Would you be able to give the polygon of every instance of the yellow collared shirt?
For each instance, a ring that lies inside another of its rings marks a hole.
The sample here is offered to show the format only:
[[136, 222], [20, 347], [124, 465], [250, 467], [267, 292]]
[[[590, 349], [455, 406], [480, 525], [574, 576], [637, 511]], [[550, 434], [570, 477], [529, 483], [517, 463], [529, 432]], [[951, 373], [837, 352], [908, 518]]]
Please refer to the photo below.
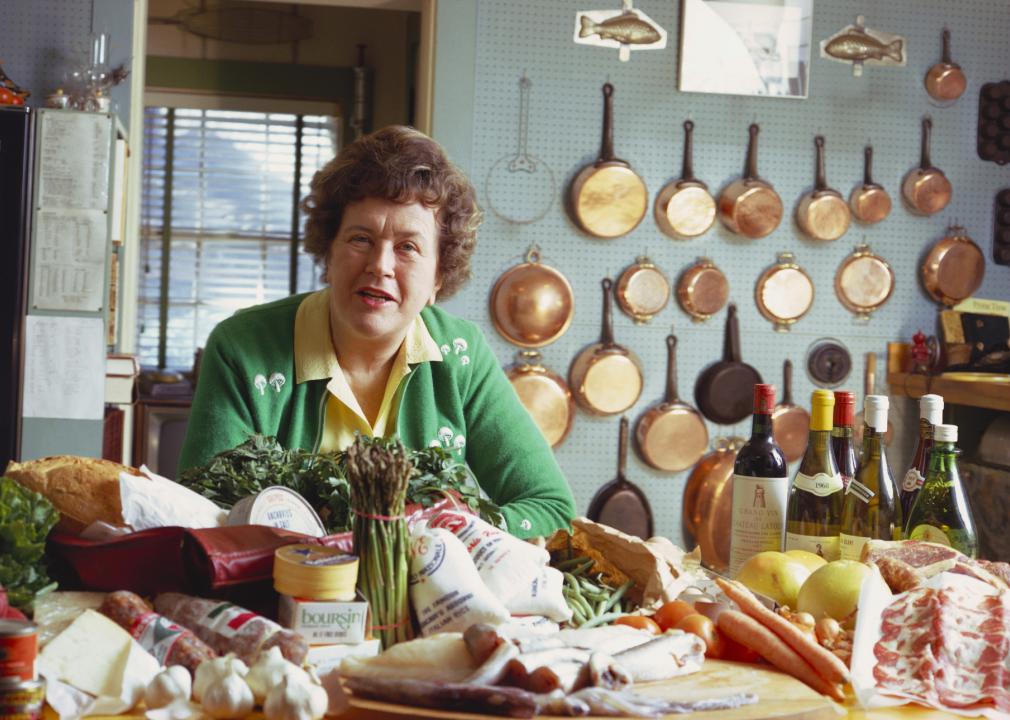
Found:
[[332, 344], [330, 332], [329, 291], [324, 289], [310, 295], [301, 303], [296, 314], [294, 334], [294, 350], [297, 384], [313, 380], [328, 379], [327, 389], [329, 393], [323, 430], [319, 452], [343, 450], [353, 442], [356, 432], [371, 436], [388, 437], [396, 432], [396, 421], [402, 388], [412, 366], [425, 361], [441, 362], [442, 354], [420, 316], [415, 318], [398, 352], [388, 378], [380, 408], [373, 427], [363, 412], [342, 371]]

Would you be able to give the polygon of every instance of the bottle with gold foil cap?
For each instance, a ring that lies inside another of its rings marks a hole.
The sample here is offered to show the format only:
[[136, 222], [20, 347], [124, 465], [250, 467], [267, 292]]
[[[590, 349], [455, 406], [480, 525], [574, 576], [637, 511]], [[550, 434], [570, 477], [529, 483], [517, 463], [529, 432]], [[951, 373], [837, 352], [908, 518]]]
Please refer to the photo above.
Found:
[[800, 549], [812, 552], [832, 561], [840, 558], [839, 533], [843, 494], [842, 478], [832, 452], [830, 440], [833, 423], [834, 395], [829, 390], [819, 389], [812, 393], [809, 438], [806, 451], [790, 488], [787, 512], [785, 549]]

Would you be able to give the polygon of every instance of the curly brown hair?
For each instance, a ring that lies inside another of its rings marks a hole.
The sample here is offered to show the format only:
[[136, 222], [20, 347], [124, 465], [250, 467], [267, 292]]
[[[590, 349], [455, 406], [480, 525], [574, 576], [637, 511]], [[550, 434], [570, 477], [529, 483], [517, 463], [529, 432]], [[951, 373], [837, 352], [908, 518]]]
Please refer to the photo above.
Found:
[[346, 146], [313, 177], [310, 193], [300, 205], [307, 215], [304, 240], [305, 248], [323, 268], [341, 223], [343, 213], [348, 204], [372, 197], [403, 203], [419, 202], [435, 210], [440, 234], [438, 240], [438, 269], [441, 286], [437, 298], [444, 299], [455, 293], [471, 275], [470, 262], [476, 243], [476, 231], [482, 217], [473, 186], [461, 171], [450, 161], [438, 143], [415, 129], [404, 126], [388, 126], [363, 137]]

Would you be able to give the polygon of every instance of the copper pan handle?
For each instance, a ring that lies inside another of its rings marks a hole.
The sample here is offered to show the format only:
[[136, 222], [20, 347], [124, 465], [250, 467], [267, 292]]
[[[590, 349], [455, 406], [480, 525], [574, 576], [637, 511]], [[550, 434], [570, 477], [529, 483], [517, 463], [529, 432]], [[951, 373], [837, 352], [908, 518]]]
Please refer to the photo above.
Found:
[[869, 186], [874, 184], [872, 178], [873, 153], [873, 149], [871, 145], [867, 145], [864, 150], [864, 185]]
[[613, 135], [613, 116], [612, 99], [614, 88], [612, 84], [607, 81], [602, 88], [604, 103], [602, 137], [601, 144], [600, 161], [607, 162], [614, 160]]
[[922, 120], [921, 154], [920, 165], [921, 170], [927, 170], [931, 168], [930, 151], [930, 141], [932, 122], [930, 116], [924, 116]]
[[626, 481], [625, 473], [628, 447], [628, 432], [629, 422], [626, 415], [622, 415], [619, 426], [618, 460], [617, 471], [617, 477], [619, 481]]
[[950, 50], [950, 33], [949, 29], [945, 28], [942, 32], [942, 49], [941, 62], [947, 65], [952, 65]]
[[602, 328], [601, 329], [601, 344], [608, 347], [614, 345], [611, 294], [613, 286], [613, 281], [609, 278], [604, 278], [601, 282], [603, 293]]
[[694, 123], [690, 120], [686, 120], [683, 125], [685, 136], [682, 169], [681, 175], [683, 180], [694, 180], [693, 167], [693, 135]]
[[791, 360], [785, 359], [783, 367], [783, 392], [782, 405], [792, 405], [792, 384], [793, 366]]
[[815, 192], [822, 192], [827, 189], [824, 159], [824, 150], [825, 140], [823, 136], [818, 135], [814, 138], [816, 159], [815, 164]]
[[756, 123], [752, 123], [749, 127], [749, 140], [745, 166], [744, 177], [747, 180], [753, 180], [758, 178], [757, 169], [758, 136], [760, 131], [760, 126]]
[[671, 334], [666, 337], [668, 365], [667, 366], [666, 389], [666, 402], [671, 404], [677, 402], [678, 394], [676, 379], [677, 372], [676, 363], [676, 355], [677, 337]]

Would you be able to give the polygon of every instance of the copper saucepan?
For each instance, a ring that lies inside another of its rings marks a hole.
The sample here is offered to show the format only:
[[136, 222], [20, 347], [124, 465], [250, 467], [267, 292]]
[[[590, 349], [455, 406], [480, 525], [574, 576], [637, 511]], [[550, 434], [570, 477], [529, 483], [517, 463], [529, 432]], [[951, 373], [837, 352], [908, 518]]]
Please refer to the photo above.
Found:
[[671, 292], [670, 283], [662, 271], [647, 256], [639, 256], [634, 263], [624, 270], [618, 280], [615, 293], [619, 307], [638, 324], [647, 323], [667, 305]]
[[615, 156], [613, 146], [613, 114], [612, 107], [613, 85], [606, 83], [603, 87], [604, 104], [603, 127], [600, 153], [596, 162], [583, 168], [575, 177], [570, 188], [570, 206], [576, 222], [585, 232], [600, 238], [615, 238], [630, 232], [640, 223], [648, 208], [648, 191], [642, 178], [630, 167], [629, 163]]
[[809, 432], [810, 417], [808, 411], [792, 402], [792, 375], [793, 369], [791, 360], [786, 359], [783, 365], [783, 394], [781, 402], [775, 407], [772, 414], [773, 434], [774, 440], [782, 450], [787, 462], [794, 462], [802, 457], [806, 448]]
[[912, 211], [924, 215], [933, 215], [944, 209], [951, 200], [952, 192], [951, 183], [940, 169], [932, 166], [930, 158], [930, 138], [932, 126], [932, 120], [927, 115], [922, 121], [921, 155], [919, 166], [909, 171], [905, 176], [902, 183], [902, 196]]
[[884, 188], [872, 180], [873, 147], [868, 145], [864, 150], [864, 179], [862, 185], [854, 188], [850, 196], [850, 204], [851, 210], [856, 219], [865, 224], [873, 224], [884, 220], [890, 213], [892, 206], [891, 198]]
[[665, 396], [663, 401], [650, 407], [638, 420], [635, 433], [638, 452], [645, 463], [658, 470], [670, 472], [678, 472], [694, 465], [705, 452], [709, 439], [706, 425], [700, 414], [695, 408], [681, 400], [678, 396], [676, 374], [676, 337], [671, 334], [666, 338], [668, 359]]
[[848, 229], [851, 217], [850, 209], [840, 193], [827, 185], [825, 174], [824, 157], [824, 137], [819, 135], [815, 137], [816, 168], [814, 189], [803, 197], [796, 210], [796, 220], [802, 231], [812, 239], [825, 241], [834, 240], [842, 236]]
[[930, 68], [925, 77], [924, 82], [927, 93], [935, 100], [946, 103], [955, 101], [965, 92], [967, 84], [966, 76], [960, 66], [952, 62], [950, 52], [950, 30], [945, 28], [942, 33], [942, 53], [941, 60]]
[[927, 255], [921, 269], [921, 277], [924, 288], [936, 301], [951, 307], [972, 296], [983, 283], [985, 268], [985, 260], [981, 250], [966, 234], [964, 228], [957, 226], [952, 226], [945, 237], [934, 245]]
[[760, 129], [757, 124], [752, 124], [749, 129], [749, 141], [744, 175], [731, 183], [720, 194], [718, 206], [719, 218], [729, 231], [753, 239], [760, 238], [769, 234], [777, 228], [782, 218], [783, 208], [781, 199], [771, 184], [760, 178], [757, 173], [757, 142]]
[[574, 311], [574, 298], [572, 288], [565, 276], [557, 270], [541, 263], [539, 247], [532, 245], [527, 253], [525, 263], [514, 266], [501, 275], [495, 284], [490, 295], [489, 308], [492, 320], [496, 329], [504, 338], [521, 347], [534, 348], [545, 346], [561, 337], [571, 324]]
[[535, 350], [520, 351], [516, 363], [507, 370], [507, 377], [515, 389], [517, 395], [552, 448], [558, 446], [569, 434], [575, 413], [575, 407], [571, 392], [562, 378], [541, 364], [541, 354]]
[[691, 316], [693, 322], [704, 322], [726, 305], [729, 295], [729, 285], [725, 274], [708, 258], [698, 258], [694, 265], [683, 272], [677, 283], [677, 299], [684, 312]]
[[744, 443], [742, 438], [718, 438], [714, 444], [714, 449], [699, 460], [690, 474], [685, 485], [682, 506], [682, 529], [686, 548], [700, 547], [703, 564], [717, 571], [724, 572], [728, 569], [730, 557], [730, 532], [732, 512], [732, 477], [737, 453]]
[[681, 178], [664, 186], [656, 198], [654, 206], [654, 214], [657, 225], [667, 235], [676, 239], [688, 239], [700, 236], [709, 230], [715, 219], [716, 210], [715, 203], [706, 184], [696, 178], [693, 173], [693, 145], [692, 136], [694, 125], [692, 121], [688, 120], [683, 123], [685, 135]]
[[641, 395], [643, 382], [641, 361], [633, 352], [614, 342], [611, 303], [612, 282], [608, 277], [602, 280], [603, 296], [603, 315], [600, 341], [585, 348], [574, 359], [569, 372], [569, 385], [579, 406], [593, 415], [613, 415], [623, 412], [632, 406]]

